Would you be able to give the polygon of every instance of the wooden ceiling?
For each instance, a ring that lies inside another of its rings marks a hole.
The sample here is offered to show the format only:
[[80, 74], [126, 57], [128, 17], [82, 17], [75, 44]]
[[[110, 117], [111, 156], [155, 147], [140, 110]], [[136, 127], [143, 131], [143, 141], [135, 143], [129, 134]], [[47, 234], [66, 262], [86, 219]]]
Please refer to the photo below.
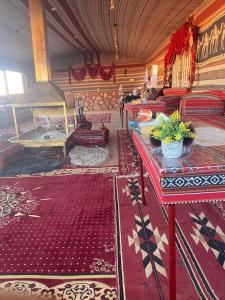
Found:
[[[114, 34], [113, 25], [118, 23], [118, 39], [119, 53], [132, 57], [140, 58], [143, 61], [147, 61], [158, 47], [170, 36], [203, 1], [201, 0], [115, 0], [115, 11], [109, 9], [109, 0], [46, 0], [46, 11], [49, 45], [51, 58], [55, 59], [63, 56], [67, 56], [86, 51], [94, 51], [110, 53], [115, 52], [114, 43]], [[22, 62], [32, 60], [32, 49], [28, 10], [28, 0], [0, 0], [0, 59], [15, 59]]]

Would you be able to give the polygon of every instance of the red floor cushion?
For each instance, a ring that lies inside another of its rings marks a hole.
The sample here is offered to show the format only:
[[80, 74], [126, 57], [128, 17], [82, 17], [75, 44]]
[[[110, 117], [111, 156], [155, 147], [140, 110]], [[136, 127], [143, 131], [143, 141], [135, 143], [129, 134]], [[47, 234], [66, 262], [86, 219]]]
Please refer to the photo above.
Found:
[[71, 139], [73, 144], [76, 145], [84, 145], [82, 146], [89, 145], [96, 145], [105, 147], [105, 146], [108, 142], [109, 130], [105, 127], [97, 130], [89, 130], [77, 128], [72, 135]]
[[188, 89], [186, 88], [166, 88], [168, 89], [164, 89], [163, 92], [164, 95], [167, 96], [177, 95], [182, 96], [188, 93]]

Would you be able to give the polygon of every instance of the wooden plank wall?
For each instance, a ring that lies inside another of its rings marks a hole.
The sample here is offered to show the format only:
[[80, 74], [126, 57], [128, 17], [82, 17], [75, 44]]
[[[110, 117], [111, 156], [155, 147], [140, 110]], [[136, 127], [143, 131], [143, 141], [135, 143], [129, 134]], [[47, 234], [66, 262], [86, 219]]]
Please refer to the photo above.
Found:
[[[73, 78], [71, 84], [69, 82], [68, 71], [67, 69], [57, 70], [53, 70], [52, 75], [52, 81], [59, 86], [62, 90], [67, 91], [82, 92], [80, 91], [90, 92], [94, 92], [98, 90], [103, 91], [118, 91], [120, 85], [122, 85], [122, 88], [125, 92], [126, 90], [131, 91], [135, 88], [139, 87], [143, 87], [145, 80], [145, 64], [135, 64], [133, 65], [117, 65], [115, 70], [116, 74], [115, 79], [115, 83], [112, 78], [111, 80], [107, 81], [102, 80], [99, 76], [95, 79], [91, 79], [87, 74], [86, 78], [82, 81], [78, 81]], [[126, 74], [124, 73], [126, 69]]]
[[95, 110], [118, 110], [121, 94], [119, 90], [121, 86], [123, 91], [131, 91], [137, 88], [143, 88], [144, 84], [146, 81], [146, 72], [144, 64], [133, 64], [131, 65], [116, 65], [115, 74], [116, 72], [115, 81], [111, 78], [109, 81], [105, 81], [98, 77], [96, 79], [92, 79], [87, 75], [85, 79], [81, 81], [77, 81], [73, 77], [70, 85], [69, 81], [68, 70], [66, 69], [53, 70], [52, 75], [52, 81], [64, 91], [66, 96], [66, 99], [68, 106], [72, 106], [73, 103], [76, 96], [81, 96], [85, 105], [85, 109], [90, 111]]

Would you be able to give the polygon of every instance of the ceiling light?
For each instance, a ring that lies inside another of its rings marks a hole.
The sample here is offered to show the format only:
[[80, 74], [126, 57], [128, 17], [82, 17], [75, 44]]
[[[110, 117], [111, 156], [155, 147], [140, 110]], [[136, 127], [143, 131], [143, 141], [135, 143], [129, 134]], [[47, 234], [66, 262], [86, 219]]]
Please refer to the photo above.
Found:
[[56, 7], [52, 7], [51, 10], [52, 11], [56, 11], [58, 9]]

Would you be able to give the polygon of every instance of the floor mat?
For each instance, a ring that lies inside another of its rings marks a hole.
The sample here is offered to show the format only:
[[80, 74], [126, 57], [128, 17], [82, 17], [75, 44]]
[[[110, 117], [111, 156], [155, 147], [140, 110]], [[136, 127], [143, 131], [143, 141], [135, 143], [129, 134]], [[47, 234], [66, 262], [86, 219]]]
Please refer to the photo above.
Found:
[[[0, 225], [0, 249], [1, 253], [0, 274], [0, 288], [15, 290], [33, 295], [54, 295], [51, 299], [67, 299], [64, 295], [79, 296], [81, 300], [85, 295], [89, 297], [84, 299], [107, 299], [107, 294], [115, 295], [115, 252], [113, 186], [113, 176], [106, 174], [80, 175], [8, 178], [0, 179], [0, 204], [1, 208]], [[113, 295], [111, 299], [117, 299]]]
[[139, 167], [138, 160], [138, 154], [134, 145], [132, 137], [132, 132], [129, 131], [127, 136], [127, 133], [125, 129], [121, 129], [117, 131], [118, 143], [118, 147], [119, 167], [119, 173], [122, 174], [127, 174], [136, 173], [138, 170], [138, 165]]
[[25, 148], [24, 156], [23, 159], [19, 160], [8, 166], [6, 170], [0, 172], [0, 177], [26, 176], [35, 175], [47, 176], [52, 175], [62, 175], [83, 174], [114, 173], [112, 174], [118, 173], [118, 165], [101, 164], [97, 166], [93, 167], [79, 167], [75, 166], [70, 163], [70, 157], [64, 158], [61, 147], [55, 147], [47, 148], [41, 147], [36, 149], [30, 148]]
[[[120, 299], [136, 300], [155, 299], [168, 299], [168, 255], [167, 212], [165, 208], [159, 205], [149, 180], [146, 176], [145, 180], [147, 205], [144, 208], [141, 203], [142, 198], [141, 195], [139, 177], [132, 175], [127, 176], [118, 176], [115, 180], [115, 186], [117, 221], [118, 261], [117, 265], [119, 282]], [[192, 205], [177, 205], [176, 214], [177, 244], [177, 299], [223, 299], [224, 295], [224, 290], [223, 283], [225, 276], [225, 257], [224, 253], [225, 245], [225, 226], [223, 214], [208, 204], [201, 203]]]
[[29, 156], [24, 156], [23, 158], [11, 164], [4, 170], [0, 172], [0, 176], [4, 176], [4, 177], [20, 175], [25, 174], [29, 175], [42, 172], [49, 172], [60, 168], [63, 164], [62, 160], [58, 159], [50, 158], [41, 158]]

